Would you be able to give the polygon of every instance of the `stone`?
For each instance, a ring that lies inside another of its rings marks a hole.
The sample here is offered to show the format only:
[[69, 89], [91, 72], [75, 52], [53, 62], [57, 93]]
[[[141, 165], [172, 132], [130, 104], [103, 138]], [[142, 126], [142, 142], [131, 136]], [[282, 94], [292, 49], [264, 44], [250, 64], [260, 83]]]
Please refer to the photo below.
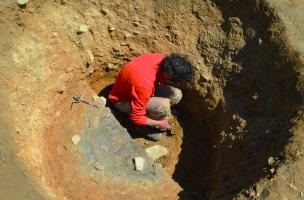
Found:
[[168, 154], [169, 153], [167, 149], [160, 145], [155, 145], [146, 149], [146, 153], [147, 153], [149, 157], [151, 157], [154, 161]]
[[261, 38], [258, 39], [258, 44], [261, 45], [262, 45], [263, 42]]
[[76, 145], [80, 142], [81, 138], [80, 136], [76, 134], [76, 136], [75, 134], [72, 138], [73, 145], [74, 144]]
[[110, 63], [107, 63], [106, 68], [107, 71], [111, 71], [116, 69], [117, 68], [114, 64]]
[[295, 184], [290, 184], [289, 187], [294, 190], [296, 191], [298, 189], [297, 186], [293, 185]]
[[256, 92], [252, 98], [255, 100], [259, 99], [258, 98], [258, 94]]
[[103, 8], [102, 7], [101, 12], [103, 15], [107, 15], [109, 11], [107, 9]]
[[89, 31], [89, 26], [85, 25], [80, 25], [78, 30], [77, 33], [80, 34], [85, 33]]
[[18, 5], [22, 6], [27, 5], [25, 4], [29, 1], [27, 0], [17, 0]]
[[97, 161], [94, 165], [94, 168], [97, 170], [104, 170], [104, 168], [102, 164], [98, 162]]
[[271, 174], [274, 174], [275, 173], [275, 169], [273, 168], [270, 169]]
[[52, 33], [54, 37], [58, 37], [58, 33], [56, 32], [54, 32]]
[[136, 157], [135, 159], [134, 157], [135, 170], [140, 171], [144, 170], [145, 159], [141, 157]]
[[92, 65], [94, 62], [94, 56], [91, 51], [87, 51], [87, 57], [86, 61], [88, 66]]
[[268, 159], [268, 164], [271, 166], [275, 164], [275, 159], [274, 158], [270, 156]]
[[140, 23], [137, 21], [135, 22], [133, 22], [133, 24], [135, 27], [139, 27]]
[[133, 31], [134, 36], [135, 35], [138, 35], [142, 32], [138, 31], [134, 30], [136, 31]]
[[132, 34], [126, 31], [124, 31], [123, 34], [125, 39], [132, 37]]
[[108, 31], [111, 32], [115, 31], [116, 29], [116, 28], [112, 26], [108, 26]]

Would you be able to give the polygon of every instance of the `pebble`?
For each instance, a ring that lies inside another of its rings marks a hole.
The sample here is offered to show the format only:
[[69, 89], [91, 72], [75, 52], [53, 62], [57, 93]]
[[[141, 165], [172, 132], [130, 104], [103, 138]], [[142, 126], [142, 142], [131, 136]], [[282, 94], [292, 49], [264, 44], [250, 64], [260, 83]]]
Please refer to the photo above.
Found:
[[137, 157], [134, 159], [135, 169], [135, 170], [140, 171], [142, 171], [144, 168], [145, 159], [141, 157]]
[[109, 26], [108, 29], [109, 32], [112, 32], [116, 30], [116, 28], [112, 26]]
[[97, 161], [94, 165], [94, 168], [98, 170], [103, 170], [104, 168], [102, 164], [98, 162]]
[[108, 10], [104, 8], [102, 8], [101, 11], [102, 14], [107, 15], [108, 14]]
[[61, 111], [56, 111], [55, 115], [57, 116], [55, 117], [59, 117], [61, 115]]
[[20, 128], [16, 128], [16, 133], [19, 134], [21, 133], [21, 129]]
[[275, 170], [276, 169], [272, 168], [270, 170], [271, 174], [274, 174]]
[[76, 136], [75, 134], [72, 138], [73, 145], [74, 144], [76, 145], [80, 142], [81, 138], [80, 136], [76, 134]]
[[258, 94], [256, 92], [252, 98], [255, 100], [259, 99], [258, 98]]
[[140, 33], [140, 31], [135, 31], [137, 30], [133, 31], [134, 36], [135, 35], [139, 35]]
[[25, 4], [29, 1], [27, 0], [17, 0], [18, 5], [22, 6], [27, 5]]
[[124, 31], [123, 35], [124, 33], [124, 38], [126, 39], [132, 37], [132, 34], [126, 31]]
[[94, 56], [91, 51], [88, 51], [87, 54], [87, 58], [86, 62], [87, 60], [87, 65], [89, 65], [89, 66], [93, 64], [94, 60]]
[[146, 149], [146, 153], [147, 153], [149, 157], [151, 157], [154, 161], [168, 154], [169, 153], [167, 149], [164, 147], [160, 145], [155, 145]]
[[262, 45], [263, 42], [261, 38], [258, 39], [258, 44], [261, 45]]
[[56, 37], [58, 37], [58, 33], [57, 32], [53, 32], [53, 36]]
[[140, 23], [136, 21], [137, 22], [133, 22], [133, 24], [136, 28], [137, 27], [141, 24]]
[[297, 190], [297, 188], [294, 184], [290, 184], [289, 187], [294, 190]]
[[110, 63], [107, 63], [106, 68], [106, 70], [115, 70], [117, 68], [114, 64]]
[[80, 25], [78, 30], [77, 33], [80, 34], [85, 33], [89, 31], [89, 26], [85, 25]]
[[275, 164], [275, 159], [274, 158], [270, 156], [268, 159], [268, 164], [271, 166]]

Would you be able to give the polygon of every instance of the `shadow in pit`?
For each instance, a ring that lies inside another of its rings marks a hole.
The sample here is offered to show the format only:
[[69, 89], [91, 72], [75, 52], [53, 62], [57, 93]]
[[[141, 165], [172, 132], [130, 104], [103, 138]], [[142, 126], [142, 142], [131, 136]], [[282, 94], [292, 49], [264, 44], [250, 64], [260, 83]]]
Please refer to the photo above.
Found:
[[[224, 74], [228, 77], [226, 87], [222, 89], [225, 102], [225, 111], [218, 112], [208, 120], [208, 126], [212, 125], [216, 129], [209, 132], [206, 123], [194, 123], [184, 112], [179, 121], [184, 130], [184, 135], [181, 154], [173, 178], [185, 189], [180, 195], [181, 199], [232, 199], [253, 185], [262, 178], [272, 178], [271, 168], [275, 169], [279, 163], [284, 161], [284, 155], [289, 154], [285, 149], [292, 136], [290, 132], [291, 120], [294, 116], [301, 103], [301, 98], [297, 89], [298, 76], [295, 70], [301, 64], [296, 53], [285, 47], [284, 37], [276, 33], [281, 31], [276, 20], [266, 16], [270, 11], [257, 10], [254, 1], [234, 1], [216, 0], [217, 5], [221, 8], [226, 22], [236, 16], [247, 26], [255, 30], [256, 37], [246, 39], [246, 44], [233, 58], [233, 62], [241, 66], [241, 71], [236, 73], [232, 72], [226, 72], [226, 67], [218, 65], [212, 73], [220, 75]], [[246, 122], [243, 129], [238, 130], [239, 126], [234, 126], [236, 116], [240, 117], [239, 123]], [[199, 105], [194, 102], [193, 96], [184, 95], [192, 105]], [[275, 165], [269, 165], [268, 160], [272, 156], [275, 160]], [[187, 113], [194, 112], [200, 109], [188, 107]], [[265, 189], [262, 193], [266, 197], [270, 193]], [[229, 53], [228, 49], [220, 56], [225, 57]], [[212, 136], [216, 149], [211, 148]], [[243, 192], [244, 196], [250, 198], [248, 194]], [[259, 43], [259, 37], [263, 42]]]
[[[133, 139], [136, 138], [145, 138], [148, 133], [155, 133], [160, 131], [157, 129], [152, 128], [143, 126], [138, 126], [133, 124], [130, 120], [128, 116], [128, 114], [120, 112], [120, 111], [116, 109], [114, 105], [109, 101], [107, 101], [106, 106], [106, 107], [110, 108], [111, 111], [115, 117], [123, 127], [127, 129], [128, 132]], [[100, 91], [98, 95], [103, 97], [107, 99], [109, 94], [112, 89], [114, 84], [110, 84]]]
[[[209, 187], [205, 185], [207, 179], [208, 169], [211, 158], [213, 151], [211, 143], [212, 139], [212, 134], [205, 122], [200, 123], [196, 123], [191, 116], [188, 115], [191, 113], [183, 112], [179, 105], [178, 110], [179, 114], [176, 116], [179, 123], [183, 130], [183, 142], [181, 148], [182, 150], [179, 156], [179, 160], [175, 168], [174, 173], [172, 177], [183, 189], [179, 194], [180, 200], [185, 200], [208, 199], [208, 189]], [[179, 113], [183, 113], [182, 115]]]

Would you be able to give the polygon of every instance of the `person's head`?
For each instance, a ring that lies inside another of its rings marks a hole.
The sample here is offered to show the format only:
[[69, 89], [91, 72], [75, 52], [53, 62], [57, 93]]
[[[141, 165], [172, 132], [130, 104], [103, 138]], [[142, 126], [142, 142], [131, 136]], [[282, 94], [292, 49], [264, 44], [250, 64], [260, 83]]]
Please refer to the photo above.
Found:
[[189, 83], [193, 81], [194, 79], [194, 68], [192, 64], [184, 57], [178, 54], [172, 54], [168, 55], [161, 61], [160, 66], [161, 71], [165, 73], [167, 77], [166, 78], [175, 83]]

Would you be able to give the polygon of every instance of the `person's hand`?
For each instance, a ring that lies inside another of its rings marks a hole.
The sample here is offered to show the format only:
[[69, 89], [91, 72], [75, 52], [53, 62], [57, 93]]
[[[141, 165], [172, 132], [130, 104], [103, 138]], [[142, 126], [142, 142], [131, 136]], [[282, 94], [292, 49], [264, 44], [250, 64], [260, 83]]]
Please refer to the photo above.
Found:
[[158, 128], [162, 130], [171, 130], [172, 127], [171, 126], [168, 121], [169, 120], [162, 120], [158, 121], [158, 122], [156, 126], [156, 128]]

